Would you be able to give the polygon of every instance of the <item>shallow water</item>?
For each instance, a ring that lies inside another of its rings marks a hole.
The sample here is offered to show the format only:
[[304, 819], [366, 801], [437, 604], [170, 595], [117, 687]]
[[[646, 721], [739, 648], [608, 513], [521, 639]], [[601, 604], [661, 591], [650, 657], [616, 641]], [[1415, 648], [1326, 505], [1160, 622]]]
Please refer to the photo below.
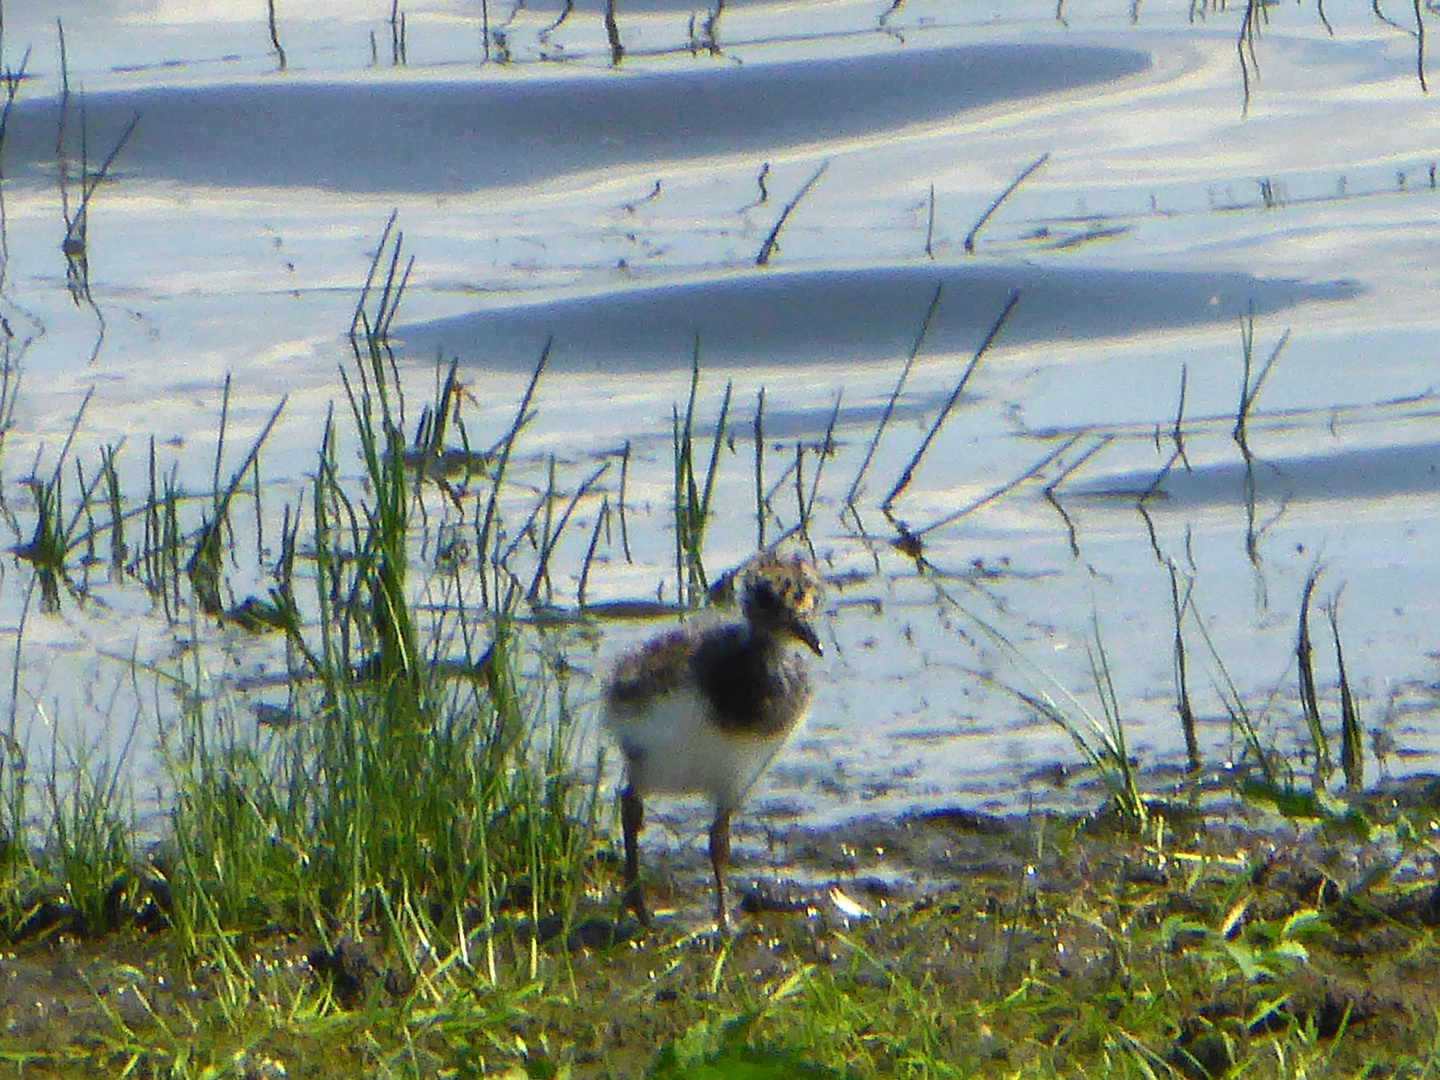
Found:
[[[559, 11], [517, 10], [505, 34], [514, 63], [477, 66], [479, 30], [456, 4], [409, 12], [408, 67], [387, 67], [388, 26], [339, 1], [282, 23], [291, 70], [276, 74], [262, 24], [179, 1], [6, 11], [5, 61], [34, 46], [6, 145], [4, 314], [18, 342], [29, 340], [17, 421], [6, 448], [7, 490], [32, 467], [47, 472], [86, 390], [94, 389], [76, 448], [128, 439], [121, 467], [137, 484], [154, 433], [194, 488], [209, 482], [224, 374], [234, 373], [227, 439], [235, 462], [284, 395], [287, 409], [264, 455], [265, 476], [283, 490], [310, 472], [361, 279], [392, 207], [416, 263], [396, 334], [416, 401], [430, 391], [435, 358], [458, 358], [487, 439], [502, 433], [545, 339], [555, 343], [525, 446], [533, 479], [554, 452], [571, 488], [629, 442], [632, 564], [610, 543], [587, 582], [591, 600], [655, 597], [674, 577], [668, 520], [672, 407], [684, 402], [698, 336], [705, 420], [732, 379], [734, 410], [707, 552], [713, 569], [738, 564], [755, 545], [752, 422], [763, 386], [768, 476], [776, 482], [803, 442], [805, 483], [833, 415], [836, 456], [824, 465], [810, 536], [834, 585], [822, 687], [812, 722], [757, 794], [770, 819], [817, 821], [959, 803], [982, 809], [1095, 799], [1051, 783], [1075, 747], [1004, 689], [1049, 677], [1097, 711], [1090, 661], [1098, 631], [1139, 762], [1172, 765], [1184, 754], [1174, 704], [1170, 560], [1196, 587], [1185, 633], [1203, 750], [1216, 769], [1240, 752], [1219, 691], [1231, 679], [1267, 737], [1301, 761], [1293, 652], [1300, 591], [1313, 568], [1323, 569], [1313, 627], [1325, 718], [1338, 726], [1334, 649], [1321, 606], [1337, 597], [1348, 675], [1382, 758], [1367, 775], [1435, 770], [1436, 481], [1435, 152], [1440, 119], [1418, 90], [1407, 39], [1356, 15], [1331, 38], [1301, 10], [1277, 13], [1259, 46], [1261, 74], [1248, 118], [1241, 118], [1235, 12], [1190, 26], [1187, 5], [1147, 5], [1133, 28], [1127, 4], [1067, 5], [1069, 27], [1054, 24], [1052, 4], [965, 5], [867, 4], [726, 7], [717, 56], [689, 50], [689, 10], [657, 5], [620, 22], [630, 52], [617, 72], [595, 12], [542, 36]], [[31, 748], [49, 747], [51, 727], [117, 755], [138, 707], [146, 717], [132, 754], [142, 802], [156, 777], [145, 731], [173, 705], [153, 686], [137, 693], [128, 660], [165, 661], [185, 639], [129, 590], [97, 587], [94, 602], [25, 623], [16, 716]], [[142, 119], [89, 207], [90, 306], [67, 293], [53, 144], [58, 82], [53, 14], [65, 16], [72, 91], [83, 94], [91, 165], [137, 111]], [[1019, 304], [894, 508], [944, 578], [920, 579], [878, 510], [1012, 292]], [[214, 689], [241, 713], [276, 661], [272, 649], [237, 632], [203, 629]], [[1254, 309], [1256, 367], [1291, 333], [1249, 417], [1250, 473], [1231, 435], [1242, 372], [1240, 318]], [[843, 505], [937, 287], [942, 300], [858, 497], [865, 537]], [[581, 504], [574, 542], [559, 553], [556, 603], [570, 603], [598, 497]], [[1050, 159], [990, 220], [967, 255], [964, 237], [1009, 180], [1044, 153]], [[768, 268], [754, 262], [781, 209], [823, 164], [827, 170], [790, 217]], [[29, 573], [6, 566], [0, 612], [13, 643]], [[582, 663], [596, 671], [653, 626], [621, 624]], [[1140, 515], [1135, 503], [1169, 460], [1184, 374], [1184, 452]], [[976, 615], [1019, 646], [1024, 664], [986, 640]], [[663, 819], [687, 836], [698, 819], [684, 807]], [[797, 516], [786, 487], [770, 535]]]

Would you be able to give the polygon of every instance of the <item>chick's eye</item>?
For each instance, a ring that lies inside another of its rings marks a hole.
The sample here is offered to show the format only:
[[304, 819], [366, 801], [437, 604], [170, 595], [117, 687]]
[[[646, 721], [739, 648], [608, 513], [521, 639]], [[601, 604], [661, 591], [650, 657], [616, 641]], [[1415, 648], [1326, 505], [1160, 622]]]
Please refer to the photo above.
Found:
[[758, 607], [767, 610], [776, 610], [780, 605], [781, 601], [769, 584], [760, 584], [754, 591], [752, 597], [752, 603]]

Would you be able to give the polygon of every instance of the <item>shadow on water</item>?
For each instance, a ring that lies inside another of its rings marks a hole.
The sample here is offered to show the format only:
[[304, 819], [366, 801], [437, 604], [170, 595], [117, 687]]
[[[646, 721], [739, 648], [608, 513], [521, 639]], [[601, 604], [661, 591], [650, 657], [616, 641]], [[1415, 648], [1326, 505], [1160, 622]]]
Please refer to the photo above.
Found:
[[706, 364], [743, 365], [817, 361], [862, 362], [905, 355], [938, 283], [944, 295], [926, 338], [925, 352], [935, 354], [972, 351], [1014, 291], [1022, 297], [1003, 334], [1005, 345], [1117, 337], [1232, 320], [1252, 303], [1257, 313], [1269, 313], [1306, 302], [1351, 300], [1362, 292], [1354, 283], [1264, 279], [1232, 272], [1160, 272], [969, 264], [887, 267], [834, 271], [765, 272], [491, 310], [403, 327], [395, 332], [407, 355], [428, 360], [438, 354], [500, 370], [529, 370], [544, 341], [554, 336], [551, 370], [610, 372], [662, 370], [689, 366], [698, 333]]
[[[1134, 50], [1066, 45], [987, 45], [780, 63], [532, 78], [329, 83], [277, 81], [240, 85], [144, 88], [87, 95], [87, 127], [96, 145], [111, 145], [138, 111], [143, 117], [126, 150], [125, 168], [130, 175], [194, 184], [312, 187], [351, 192], [461, 192], [525, 183], [596, 167], [762, 149], [858, 136], [949, 116], [965, 109], [1108, 81], [1144, 71], [1151, 61]], [[17, 103], [7, 132], [6, 155], [11, 175], [48, 169], [53, 161], [58, 105], [51, 99]]]
[[[1253, 467], [1254, 499], [1268, 503], [1329, 499], [1368, 502], [1377, 499], [1440, 492], [1440, 443], [1425, 444], [1354, 449], [1315, 456], [1256, 461]], [[1247, 465], [1243, 462], [1197, 466], [1191, 471], [1176, 470], [1167, 476], [1157, 493], [1167, 506], [1241, 505], [1245, 497]], [[1148, 489], [1154, 479], [1153, 471], [1116, 475], [1076, 484], [1066, 490], [1068, 496], [1086, 498], [1130, 498]]]

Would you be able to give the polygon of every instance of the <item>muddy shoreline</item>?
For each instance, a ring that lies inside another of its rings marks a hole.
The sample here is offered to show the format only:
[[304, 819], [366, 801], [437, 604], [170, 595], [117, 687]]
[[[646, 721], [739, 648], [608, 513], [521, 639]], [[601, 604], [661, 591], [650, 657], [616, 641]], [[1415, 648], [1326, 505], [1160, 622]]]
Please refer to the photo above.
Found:
[[[800, 974], [876, 987], [918, 978], [958, 1004], [983, 1000], [986, 987], [1021, 986], [1027, 978], [1106, 987], [1152, 952], [1174, 964], [1303, 918], [1323, 920], [1324, 933], [1305, 936], [1304, 961], [1265, 981], [1283, 985], [1283, 1008], [1256, 1025], [1242, 980], [1220, 980], [1181, 996], [1171, 1046], [1154, 1048], [1183, 1076], [1217, 1075], [1194, 1066], [1234, 1053], [1237, 1032], [1248, 1041], [1301, 1023], [1320, 1039], [1353, 1032], [1408, 1032], [1434, 998], [1440, 895], [1432, 864], [1440, 807], [1440, 780], [1396, 783], [1319, 817], [1284, 817], [1274, 805], [1238, 796], [1204, 814], [1177, 803], [1154, 803], [1152, 820], [1137, 834], [1111, 814], [984, 816], [958, 808], [897, 819], [866, 818], [828, 829], [796, 827], [774, 835], [770, 856], [739, 855], [734, 870], [736, 932], [719, 938], [708, 915], [709, 863], [694, 845], [649, 860], [649, 886], [657, 920], [649, 933], [617, 913], [619, 872], [611, 844], [596, 848], [589, 889], [572, 914], [541, 917], [537, 936], [525, 901], [498, 911], [493, 942], [500, 984], [492, 988], [480, 957], [484, 934], [471, 934], [473, 1007], [483, 1013], [506, 988], [547, 985], [542, 1006], [509, 1019], [519, 1045], [546, 1046], [547, 1059], [578, 1076], [641, 1076], [725, 996], [708, 976], [724, 968], [756, 988]], [[274, 1023], [278, 1002], [306, 1002], [341, 1028], [403, 1022], [419, 1005], [436, 965], [454, 966], [417, 942], [410, 961], [336, 931], [328, 944], [294, 924], [257, 927], [232, 939], [255, 977], [254, 990], [233, 1001], [218, 968], [181, 966], [155, 890], [136, 886], [116, 902], [129, 905], [112, 932], [85, 936], [61, 919], [13, 944], [4, 957], [0, 1023], [6, 1053], [52, 1076], [114, 1063], [118, 1045], [179, 1026], [228, 1048], [235, 1031], [211, 1026], [216, 1011], [250, 1010], [272, 1033], [263, 1043], [229, 1049], [228, 1076], [321, 1075], [340, 1064], [375, 1063], [353, 1046]], [[993, 1034], [980, 1042], [1013, 1064], [1025, 1060], [1023, 1049], [998, 1043]], [[961, 1009], [955, 1018], [956, 1053], [973, 1054]]]

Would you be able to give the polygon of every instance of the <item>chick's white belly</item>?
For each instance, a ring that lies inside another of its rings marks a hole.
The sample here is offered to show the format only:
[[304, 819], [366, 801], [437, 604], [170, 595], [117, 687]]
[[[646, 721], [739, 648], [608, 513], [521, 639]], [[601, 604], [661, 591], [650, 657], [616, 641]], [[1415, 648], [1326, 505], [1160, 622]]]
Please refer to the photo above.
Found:
[[736, 808], [768, 764], [800, 724], [783, 734], [766, 736], [745, 735], [734, 731], [724, 732], [711, 721], [707, 704], [693, 691], [679, 690], [648, 702], [644, 708], [610, 708], [603, 721], [619, 740], [627, 762], [627, 780], [639, 794], [703, 792], [723, 811]]

